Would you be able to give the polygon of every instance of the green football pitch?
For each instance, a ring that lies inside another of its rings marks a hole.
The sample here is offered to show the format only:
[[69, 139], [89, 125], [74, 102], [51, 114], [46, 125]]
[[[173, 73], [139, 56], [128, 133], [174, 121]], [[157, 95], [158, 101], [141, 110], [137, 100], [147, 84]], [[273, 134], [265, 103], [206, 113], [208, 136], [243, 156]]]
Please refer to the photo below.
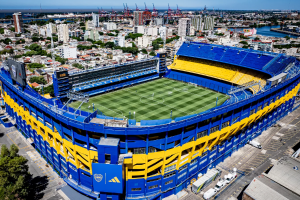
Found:
[[[214, 91], [190, 84], [164, 78], [155, 80], [134, 86], [121, 89], [96, 96], [90, 97], [88, 103], [83, 103], [81, 110], [93, 112], [93, 108], [92, 103], [94, 103], [94, 109], [97, 109], [105, 115], [111, 117], [136, 119], [137, 121], [144, 120], [148, 120], [165, 119], [170, 118], [172, 111], [172, 118], [195, 114], [205, 111], [216, 106], [216, 100], [218, 97], [218, 105], [222, 104], [229, 98], [228, 96]], [[69, 106], [76, 108], [82, 103], [80, 102], [74, 102]]]

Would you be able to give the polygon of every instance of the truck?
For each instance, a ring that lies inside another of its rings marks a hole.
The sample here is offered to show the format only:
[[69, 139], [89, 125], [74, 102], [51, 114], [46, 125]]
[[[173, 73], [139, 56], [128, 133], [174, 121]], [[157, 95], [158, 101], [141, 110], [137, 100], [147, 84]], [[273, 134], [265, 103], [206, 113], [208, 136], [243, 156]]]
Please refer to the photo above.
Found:
[[214, 189], [218, 191], [220, 191], [226, 184], [226, 183], [225, 179], [221, 179], [220, 182], [219, 180]]
[[224, 177], [226, 184], [229, 184], [233, 179], [237, 177], [237, 172], [236, 174], [237, 169], [235, 168], [233, 168], [233, 172], [226, 175]]
[[256, 140], [252, 140], [247, 143], [259, 149], [261, 149], [262, 148], [259, 142], [255, 141]]
[[215, 169], [212, 169], [208, 170], [206, 174], [202, 176], [196, 181], [193, 183], [192, 187], [192, 191], [196, 194], [197, 194], [202, 190], [207, 187], [210, 183], [220, 176], [222, 172], [221, 170], [217, 169], [213, 168]]
[[207, 200], [214, 196], [217, 192], [218, 191], [214, 188], [210, 188], [208, 191], [203, 194], [203, 198], [206, 200]]

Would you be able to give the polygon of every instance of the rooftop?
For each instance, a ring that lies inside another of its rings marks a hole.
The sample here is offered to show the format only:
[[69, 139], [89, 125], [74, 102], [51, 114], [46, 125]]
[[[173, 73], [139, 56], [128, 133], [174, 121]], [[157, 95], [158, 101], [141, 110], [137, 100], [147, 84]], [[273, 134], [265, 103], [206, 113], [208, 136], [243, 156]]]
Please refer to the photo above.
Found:
[[244, 191], [247, 195], [256, 200], [279, 200], [287, 199], [285, 200], [291, 199], [289, 200], [295, 199], [299, 199], [300, 197], [291, 191], [283, 187], [279, 184], [270, 179], [263, 175], [260, 175], [252, 180], [252, 181], [245, 191]]

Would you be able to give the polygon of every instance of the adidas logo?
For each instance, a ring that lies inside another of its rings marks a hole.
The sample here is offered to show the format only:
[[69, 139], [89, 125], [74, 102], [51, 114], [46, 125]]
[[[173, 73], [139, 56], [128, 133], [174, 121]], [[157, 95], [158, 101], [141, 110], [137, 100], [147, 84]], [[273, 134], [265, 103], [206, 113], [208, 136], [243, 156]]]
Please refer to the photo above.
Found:
[[109, 182], [120, 183], [120, 182], [117, 177], [114, 177], [114, 178], [109, 181]]

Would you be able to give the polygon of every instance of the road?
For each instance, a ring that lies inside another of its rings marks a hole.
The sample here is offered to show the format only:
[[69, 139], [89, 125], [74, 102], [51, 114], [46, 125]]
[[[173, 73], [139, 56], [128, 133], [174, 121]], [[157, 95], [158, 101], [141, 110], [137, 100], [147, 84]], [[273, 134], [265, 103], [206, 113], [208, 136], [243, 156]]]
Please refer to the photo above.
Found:
[[52, 170], [51, 166], [48, 166], [46, 162], [40, 155], [29, 143], [18, 130], [14, 127], [10, 128], [5, 128], [1, 123], [0, 128], [0, 147], [4, 144], [9, 148], [13, 144], [17, 145], [19, 149], [19, 154], [23, 156], [28, 159], [29, 172], [32, 174], [32, 178], [31, 182], [33, 186], [31, 188], [32, 200], [37, 199], [50, 200], [54, 200], [63, 199], [57, 192], [60, 188], [66, 185], [66, 183]]
[[[271, 167], [273, 162], [276, 162], [280, 158], [287, 155], [291, 155], [294, 151], [292, 148], [300, 142], [300, 108], [299, 108], [276, 123], [281, 126], [272, 127], [265, 131], [258, 137], [255, 140], [261, 143], [263, 149], [258, 149], [247, 144], [244, 147], [233, 153], [231, 157], [227, 158], [224, 162], [216, 166], [223, 171], [222, 177], [234, 168], [238, 168], [238, 176], [235, 180], [220, 191], [215, 197], [215, 199], [228, 199], [232, 200], [237, 199], [242, 199], [242, 193], [253, 179], [255, 177], [266, 171]], [[199, 199], [203, 199], [202, 197], [203, 193], [214, 186], [218, 180], [216, 180], [200, 194], [196, 195], [191, 192], [190, 189], [186, 190], [188, 194], [182, 198], [182, 200]]]

